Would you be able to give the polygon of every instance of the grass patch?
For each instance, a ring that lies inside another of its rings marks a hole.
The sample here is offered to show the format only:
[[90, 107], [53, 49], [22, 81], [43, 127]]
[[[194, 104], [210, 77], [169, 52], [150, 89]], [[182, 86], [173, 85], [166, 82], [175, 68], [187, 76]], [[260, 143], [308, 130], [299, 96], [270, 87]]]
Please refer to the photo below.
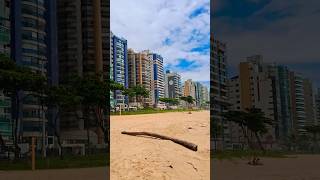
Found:
[[259, 157], [279, 158], [288, 158], [287, 153], [279, 151], [264, 151], [266, 152], [261, 151], [243, 150], [237, 150], [233, 151], [225, 150], [227, 151], [211, 152], [211, 159], [216, 159], [220, 160], [229, 159], [229, 160], [234, 159], [238, 159], [249, 158], [253, 156], [254, 154]]
[[[56, 169], [77, 168], [102, 167], [109, 165], [108, 158], [109, 160], [109, 155], [107, 154], [94, 154], [96, 155], [80, 156], [64, 156], [62, 160], [60, 157], [49, 157], [45, 159], [36, 159], [36, 169]], [[5, 171], [14, 170], [31, 170], [31, 160], [29, 159], [27, 160], [20, 160], [16, 162], [10, 161], [0, 161], [0, 170], [7, 170]]]
[[[148, 114], [163, 113], [174, 112], [189, 112], [189, 110], [187, 109], [176, 109], [168, 110], [170, 109], [164, 110], [162, 110], [150, 108], [145, 108], [147, 109], [142, 109], [135, 111], [122, 111], [121, 114], [124, 115], [131, 115]], [[111, 115], [119, 115], [119, 112], [111, 112]], [[190, 110], [193, 111], [201, 111], [199, 110]]]

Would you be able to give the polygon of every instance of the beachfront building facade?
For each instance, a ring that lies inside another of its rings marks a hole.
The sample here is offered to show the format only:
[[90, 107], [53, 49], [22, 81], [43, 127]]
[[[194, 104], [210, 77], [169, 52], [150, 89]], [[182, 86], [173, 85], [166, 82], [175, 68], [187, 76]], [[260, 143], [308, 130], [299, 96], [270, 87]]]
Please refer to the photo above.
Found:
[[153, 62], [153, 73], [154, 91], [154, 106], [157, 107], [161, 104], [164, 104], [159, 101], [159, 98], [164, 98], [165, 96], [165, 86], [164, 71], [163, 62], [163, 58], [162, 56], [155, 53], [154, 53], [149, 54], [149, 55]]
[[[0, 0], [0, 54], [10, 57], [10, 42], [11, 38], [10, 33], [10, 22], [11, 24], [10, 17], [10, 1], [8, 0]], [[9, 143], [7, 142], [12, 142], [12, 132], [13, 128], [11, 113], [11, 98], [4, 95], [4, 94], [0, 88], [0, 133], [2, 137], [2, 140], [7, 144]]]
[[210, 52], [210, 105], [210, 114], [211, 122], [221, 127], [221, 132], [212, 135], [214, 143], [214, 149], [222, 149], [226, 148], [230, 143], [230, 139], [228, 131], [228, 123], [222, 118], [221, 113], [227, 112], [229, 104], [227, 95], [228, 91], [227, 82], [227, 49], [226, 44], [222, 42], [215, 39], [212, 34], [210, 41], [211, 41], [210, 46], [211, 51]]
[[[25, 0], [19, 1], [10, 1], [11, 33], [11, 56], [17, 65], [26, 67], [34, 72], [47, 77], [49, 85], [57, 83], [57, 51], [56, 30], [55, 25], [56, 21], [56, 11], [55, 0], [51, 1], [33, 0], [35, 1]], [[51, 133], [48, 129], [48, 122], [51, 118], [50, 114], [51, 110], [46, 107], [41, 105], [40, 98], [35, 96], [30, 92], [22, 92], [19, 98], [24, 100], [19, 104], [12, 104], [13, 107], [20, 107], [19, 121], [16, 125], [18, 136], [24, 138], [28, 138], [34, 135], [38, 139], [42, 139]]]
[[319, 125], [320, 125], [320, 88], [317, 88], [317, 90], [315, 98], [315, 113], [316, 115], [315, 114], [316, 124]]
[[292, 109], [291, 114], [292, 112], [292, 117], [293, 125], [295, 132], [298, 135], [302, 135], [306, 134], [306, 130], [304, 129], [304, 125], [305, 127], [307, 121], [306, 116], [305, 103], [304, 96], [305, 98], [304, 91], [304, 85], [303, 87], [304, 82], [304, 78], [301, 74], [293, 72], [290, 72], [290, 86], [292, 94], [291, 95]]
[[170, 70], [167, 70], [165, 76], [165, 97], [170, 98], [178, 98], [182, 96], [182, 89], [181, 78], [180, 74], [179, 74], [175, 72], [170, 72]]
[[[10, 33], [10, 1], [8, 0], [0, 0], [0, 54], [10, 57], [10, 38], [11, 40]], [[12, 128], [11, 107], [11, 99], [3, 94], [2, 90], [0, 88], [0, 133], [2, 137], [2, 139], [6, 142], [11, 140], [12, 134]]]
[[[91, 75], [101, 74], [104, 80], [108, 80], [111, 75], [109, 74], [110, 68], [110, 30], [109, 1], [74, 0], [57, 0], [57, 7], [58, 42], [59, 72], [59, 83], [67, 85], [73, 75], [77, 75], [81, 77], [85, 77]], [[87, 135], [85, 130], [86, 126], [83, 118], [84, 113], [80, 108], [76, 111], [80, 118], [76, 118], [74, 111], [62, 111], [60, 118], [60, 126], [62, 134], [62, 139], [69, 141], [67, 138], [75, 139], [79, 143], [86, 143]], [[93, 143], [101, 143], [103, 139], [100, 129], [90, 129], [89, 135], [92, 136], [89, 140]]]
[[202, 92], [204, 87], [203, 86], [200, 82], [196, 82], [194, 83], [195, 89], [195, 102], [197, 107], [200, 107], [202, 103], [203, 97], [203, 96]]
[[280, 102], [280, 111], [278, 111], [281, 120], [280, 120], [278, 124], [279, 130], [279, 138], [282, 139], [286, 137], [288, 137], [292, 134], [294, 129], [293, 125], [292, 104], [292, 94], [290, 86], [290, 71], [288, 67], [279, 65], [277, 68], [278, 70], [278, 83], [280, 94], [279, 92]]
[[8, 0], [1, 0], [0, 3], [0, 53], [8, 55], [10, 55], [10, 16], [10, 1]]
[[[110, 64], [111, 62], [110, 69], [111, 70], [110, 74], [112, 74], [110, 78], [114, 81], [122, 85], [124, 86], [122, 87], [128, 88], [128, 68], [127, 47], [127, 40], [123, 38], [118, 37], [113, 34], [111, 34], [111, 46], [110, 57], [111, 55]], [[116, 90], [115, 92], [110, 92], [111, 96], [110, 97], [110, 102], [111, 108], [112, 108], [118, 105], [118, 104], [127, 103], [128, 99], [124, 96], [120, 90]]]
[[144, 97], [134, 98], [130, 99], [130, 103], [142, 106], [153, 107], [155, 103], [154, 88], [154, 64], [152, 59], [150, 55], [152, 53], [151, 52], [147, 50], [140, 52], [134, 52], [131, 48], [128, 53], [128, 82], [129, 87], [142, 86], [146, 89], [149, 93], [148, 97]]
[[207, 88], [204, 84], [202, 87], [201, 96], [202, 100], [201, 98], [201, 105], [204, 104], [208, 105], [207, 104], [207, 102], [211, 101], [210, 100], [209, 94], [208, 87]]
[[313, 84], [310, 79], [306, 78], [304, 78], [303, 83], [304, 93], [305, 111], [306, 118], [306, 122], [305, 126], [311, 126], [316, 124], [314, 104], [314, 97]]
[[0, 91], [0, 135], [2, 136], [2, 140], [3, 140], [6, 142], [12, 142], [13, 118], [12, 120], [11, 111], [12, 107], [11, 104], [11, 100], [10, 98], [6, 96]]
[[[239, 83], [240, 91], [240, 110], [245, 111], [248, 109], [256, 108], [261, 110], [267, 118], [275, 120], [275, 115], [276, 113], [274, 105], [275, 103], [275, 94], [272, 77], [271, 79], [268, 69], [268, 65], [263, 63], [263, 57], [259, 55], [254, 56], [248, 57], [246, 62], [241, 62], [239, 66], [239, 77], [240, 85]], [[276, 135], [275, 128], [271, 126], [268, 129], [268, 133], [265, 134], [263, 141], [266, 141], [266, 139], [271, 139], [275, 140]]]
[[196, 88], [194, 80], [193, 82], [192, 79], [189, 79], [185, 81], [184, 84], [183, 89], [184, 87], [183, 92], [183, 96], [190, 96], [194, 99], [196, 99]]

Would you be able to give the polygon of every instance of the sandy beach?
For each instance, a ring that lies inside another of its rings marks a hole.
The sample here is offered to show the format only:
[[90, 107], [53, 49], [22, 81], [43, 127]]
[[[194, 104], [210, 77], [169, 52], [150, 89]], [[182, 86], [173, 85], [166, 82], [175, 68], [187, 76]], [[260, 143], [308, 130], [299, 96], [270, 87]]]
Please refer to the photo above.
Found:
[[299, 155], [291, 158], [262, 158], [263, 166], [250, 166], [245, 163], [249, 162], [245, 160], [225, 160], [221, 161], [217, 160], [214, 160], [212, 165], [211, 170], [213, 174], [213, 180], [320, 180], [320, 155]]
[[[143, 115], [117, 116], [111, 116], [111, 143], [110, 166], [111, 180], [130, 180], [134, 179], [151, 180], [188, 180], [205, 180], [210, 179], [210, 166], [209, 119], [209, 111], [201, 111], [190, 114], [187, 112], [182, 112], [151, 114]], [[121, 134], [121, 131], [146, 131], [160, 134], [180, 139], [194, 143], [198, 145], [198, 152], [192, 151], [182, 146], [166, 140], [162, 140], [151, 138], [130, 136]]]

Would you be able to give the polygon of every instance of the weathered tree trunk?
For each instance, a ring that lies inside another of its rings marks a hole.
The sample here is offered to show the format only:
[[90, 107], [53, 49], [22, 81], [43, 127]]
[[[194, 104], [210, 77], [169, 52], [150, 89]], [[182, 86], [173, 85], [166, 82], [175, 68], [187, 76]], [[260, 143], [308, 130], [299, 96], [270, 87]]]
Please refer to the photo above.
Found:
[[124, 131], [120, 133], [134, 136], [144, 135], [145, 136], [150, 136], [166, 140], [170, 140], [185, 147], [194, 151], [197, 151], [197, 145], [183, 140], [181, 140], [174, 138], [162, 135], [156, 134], [157, 133], [143, 132], [128, 132]]

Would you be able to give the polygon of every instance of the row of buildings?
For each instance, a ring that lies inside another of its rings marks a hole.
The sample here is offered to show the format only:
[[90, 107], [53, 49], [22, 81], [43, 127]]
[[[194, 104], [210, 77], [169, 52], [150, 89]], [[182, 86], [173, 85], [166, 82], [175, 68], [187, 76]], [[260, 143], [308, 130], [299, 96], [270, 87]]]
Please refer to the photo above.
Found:
[[[50, 85], [55, 85], [67, 83], [71, 75], [75, 75], [84, 76], [92, 74], [100, 73], [104, 74], [104, 78], [108, 79], [109, 68], [110, 64], [110, 17], [109, 13], [110, 7], [109, 1], [93, 0], [0, 0], [0, 53], [9, 56], [17, 65], [26, 67], [39, 74], [46, 76]], [[62, 142], [69, 141], [68, 138], [72, 138], [75, 143], [85, 142], [85, 123], [83, 118], [77, 118], [73, 115], [67, 112], [62, 111], [57, 124], [52, 125], [56, 109], [48, 107], [41, 107], [40, 99], [30, 94], [30, 92], [23, 92], [19, 95], [20, 103], [11, 102], [11, 99], [0, 92], [0, 132], [4, 139], [8, 141], [14, 137], [14, 133], [17, 133], [18, 142], [30, 141], [30, 137], [36, 137], [38, 144], [46, 145], [53, 136], [52, 126], [57, 126], [58, 130], [61, 134]], [[12, 108], [20, 107], [17, 117], [12, 112]], [[98, 134], [94, 128], [90, 133], [94, 136]], [[18, 122], [12, 120], [18, 118]], [[17, 132], [12, 131], [16, 128]]]
[[221, 117], [221, 113], [231, 111], [244, 111], [251, 108], [257, 108], [262, 110], [267, 118], [274, 120], [274, 125], [268, 128], [268, 132], [263, 138], [264, 144], [278, 144], [284, 141], [288, 137], [292, 135], [302, 135], [306, 134], [305, 126], [320, 124], [319, 107], [320, 109], [319, 96], [320, 89], [316, 90], [311, 80], [305, 77], [301, 74], [291, 70], [286, 66], [273, 63], [264, 63], [262, 55], [256, 55], [248, 57], [238, 65], [238, 75], [228, 78], [227, 71], [227, 48], [225, 44], [217, 40], [212, 37], [211, 62], [211, 91], [212, 112], [211, 116], [213, 121], [224, 127], [220, 137], [224, 147], [229, 148], [234, 148], [240, 146], [245, 140], [238, 126], [226, 121]]
[[[104, 80], [112, 79], [122, 84], [126, 87], [131, 87], [139, 84], [145, 86], [150, 92], [150, 96], [143, 101], [149, 106], [158, 105], [160, 97], [167, 97], [176, 98], [183, 95], [180, 75], [172, 72], [164, 73], [163, 64], [163, 58], [159, 55], [149, 51], [135, 52], [131, 49], [128, 49], [126, 40], [117, 37], [110, 32], [110, 1], [96, 0], [0, 0], [0, 53], [9, 56], [17, 65], [26, 67], [37, 73], [47, 77], [48, 83], [53, 86], [68, 83], [74, 74], [83, 77], [99, 73], [103, 75]], [[16, 137], [19, 143], [29, 141], [31, 137], [36, 137], [38, 147], [45, 146], [52, 142], [55, 127], [59, 133], [63, 144], [87, 144], [87, 134], [86, 128], [90, 125], [85, 123], [83, 112], [79, 109], [76, 113], [60, 110], [57, 123], [55, 123], [57, 109], [41, 105], [41, 99], [28, 92], [20, 92], [18, 104], [8, 97], [0, 89], [0, 132], [3, 139], [9, 143]], [[91, 126], [89, 134], [91, 143], [101, 143], [102, 135], [98, 128]], [[115, 105], [124, 99], [121, 93], [117, 91], [110, 94], [111, 104]], [[191, 94], [195, 99], [200, 96], [198, 90]], [[12, 113], [19, 106], [19, 114]], [[126, 101], [130, 100], [125, 96]]]
[[117, 36], [111, 33], [111, 44], [110, 79], [122, 85], [126, 88], [134, 87], [141, 84], [149, 93], [149, 96], [143, 99], [142, 104], [138, 103], [136, 98], [130, 98], [123, 95], [121, 91], [111, 92], [110, 100], [111, 108], [115, 108], [118, 104], [129, 104], [133, 106], [158, 107], [162, 106], [164, 103], [158, 100], [161, 98], [178, 98], [182, 96], [192, 96], [196, 101], [196, 105], [200, 107], [205, 101], [209, 101], [209, 95], [207, 87], [198, 82], [187, 80], [182, 86], [181, 77], [177, 72], [164, 71], [164, 60], [162, 56], [149, 50], [145, 50], [140, 52], [136, 52], [132, 49], [128, 48], [128, 43], [126, 39]]

